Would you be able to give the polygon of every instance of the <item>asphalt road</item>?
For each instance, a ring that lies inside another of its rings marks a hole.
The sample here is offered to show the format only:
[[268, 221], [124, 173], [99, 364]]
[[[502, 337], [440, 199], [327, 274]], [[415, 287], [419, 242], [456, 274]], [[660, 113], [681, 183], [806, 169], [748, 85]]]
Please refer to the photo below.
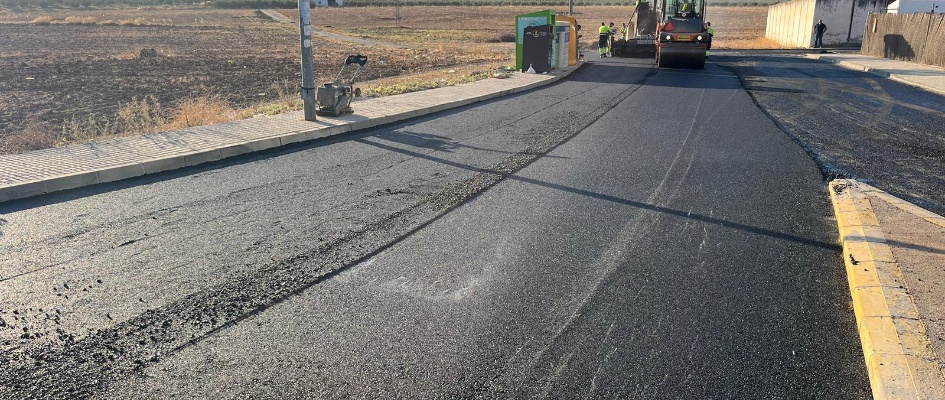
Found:
[[0, 239], [0, 397], [379, 397], [868, 398], [869, 390], [825, 187], [815, 162], [756, 107], [735, 75], [711, 63], [705, 71], [657, 71], [645, 64], [612, 59], [587, 66], [559, 84], [485, 103], [340, 138], [171, 173], [0, 205], [3, 235]]
[[854, 71], [833, 64], [791, 55], [749, 53], [741, 54], [724, 53], [715, 61], [739, 76], [744, 86], [756, 101], [779, 125], [811, 154], [827, 177], [855, 178], [938, 213], [945, 212], [945, 104], [945, 97], [861, 71]]

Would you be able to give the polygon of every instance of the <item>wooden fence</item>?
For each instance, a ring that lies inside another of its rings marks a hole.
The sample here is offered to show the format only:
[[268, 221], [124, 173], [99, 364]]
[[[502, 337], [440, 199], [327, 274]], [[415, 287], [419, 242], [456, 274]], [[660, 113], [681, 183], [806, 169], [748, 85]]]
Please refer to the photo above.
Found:
[[871, 14], [867, 20], [866, 30], [861, 49], [861, 54], [872, 56], [920, 63], [945, 67], [945, 15], [939, 14], [915, 13], [917, 14]]

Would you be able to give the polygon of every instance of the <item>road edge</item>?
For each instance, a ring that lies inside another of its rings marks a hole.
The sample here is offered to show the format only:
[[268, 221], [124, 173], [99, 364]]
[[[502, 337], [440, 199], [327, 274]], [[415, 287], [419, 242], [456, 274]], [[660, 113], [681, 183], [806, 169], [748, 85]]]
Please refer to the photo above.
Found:
[[[918, 371], [929, 368], [938, 369], [927, 357], [928, 340], [914, 300], [906, 288], [899, 265], [886, 241], [867, 194], [867, 189], [872, 194], [879, 190], [850, 179], [836, 179], [829, 183], [828, 188], [837, 221], [854, 312], [874, 399], [908, 399], [926, 398]], [[916, 206], [899, 208], [917, 214]], [[897, 203], [906, 203], [900, 199]]]
[[876, 76], [888, 79], [929, 92], [935, 94], [945, 96], [945, 91], [923, 85], [914, 81], [901, 77], [897, 74], [881, 69], [874, 68], [861, 65], [854, 62], [830, 58], [830, 54], [805, 54], [806, 58], [832, 63], [847, 69], [864, 72]]
[[[21, 183], [0, 188], [0, 204], [9, 201], [121, 180], [184, 168], [217, 161], [236, 156], [268, 150], [292, 144], [311, 141], [397, 122], [530, 90], [555, 83], [584, 67], [588, 63], [580, 63], [575, 66], [560, 69], [553, 75], [549, 74], [550, 78], [469, 98], [442, 103], [425, 108], [385, 115], [375, 118], [368, 118], [355, 115], [347, 116], [348, 123], [300, 131], [294, 131], [246, 142], [195, 151], [190, 153], [107, 167]], [[238, 124], [242, 121], [232, 121], [224, 124]], [[476, 85], [475, 81], [465, 85]]]

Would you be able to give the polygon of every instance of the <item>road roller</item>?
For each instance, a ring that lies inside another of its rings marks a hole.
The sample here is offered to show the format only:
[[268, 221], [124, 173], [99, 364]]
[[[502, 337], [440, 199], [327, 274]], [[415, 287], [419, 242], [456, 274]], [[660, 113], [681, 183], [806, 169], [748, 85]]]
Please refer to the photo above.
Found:
[[685, 68], [702, 69], [705, 65], [708, 45], [710, 38], [705, 25], [705, 0], [656, 0], [652, 7], [649, 2], [639, 2], [628, 23], [623, 24], [622, 36], [614, 39], [611, 48], [614, 55], [622, 57], [655, 57], [658, 66], [662, 68]]
[[681, 68], [704, 69], [707, 53], [707, 48], [710, 38], [705, 26], [705, 0], [664, 0], [662, 6], [663, 18], [657, 28], [656, 55], [657, 65], [662, 68]]

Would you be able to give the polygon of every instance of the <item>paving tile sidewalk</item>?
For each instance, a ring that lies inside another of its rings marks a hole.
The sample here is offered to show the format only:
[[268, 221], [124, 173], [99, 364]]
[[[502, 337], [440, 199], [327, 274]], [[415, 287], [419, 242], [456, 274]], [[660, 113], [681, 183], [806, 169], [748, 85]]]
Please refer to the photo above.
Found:
[[118, 180], [191, 166], [248, 153], [390, 123], [526, 90], [558, 81], [584, 64], [579, 64], [550, 74], [531, 74], [515, 73], [504, 79], [490, 79], [449, 87], [358, 101], [353, 104], [355, 114], [336, 118], [320, 117], [314, 122], [305, 121], [301, 111], [225, 123], [84, 144], [80, 144], [10, 155], [0, 155], [0, 202]]
[[813, 53], [805, 56], [812, 58], [834, 63], [847, 68], [868, 72], [945, 96], [945, 69], [939, 67], [909, 62], [866, 56], [858, 54], [837, 54], [829, 53], [825, 54]]
[[945, 399], [945, 297], [941, 296], [945, 288], [945, 218], [928, 211], [861, 182], [840, 179], [830, 182], [830, 193], [837, 218], [848, 280], [864, 356], [874, 397], [878, 399]]

